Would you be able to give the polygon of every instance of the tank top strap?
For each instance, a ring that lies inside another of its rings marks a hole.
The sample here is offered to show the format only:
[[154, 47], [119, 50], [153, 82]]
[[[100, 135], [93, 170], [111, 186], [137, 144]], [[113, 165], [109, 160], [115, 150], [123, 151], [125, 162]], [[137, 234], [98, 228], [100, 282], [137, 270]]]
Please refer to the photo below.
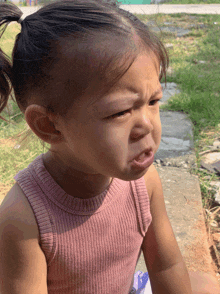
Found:
[[150, 201], [146, 186], [145, 180], [143, 176], [137, 180], [129, 182], [131, 183], [132, 191], [134, 198], [135, 203], [140, 227], [140, 231], [143, 237], [144, 237], [150, 224], [152, 220], [152, 218], [150, 210]]

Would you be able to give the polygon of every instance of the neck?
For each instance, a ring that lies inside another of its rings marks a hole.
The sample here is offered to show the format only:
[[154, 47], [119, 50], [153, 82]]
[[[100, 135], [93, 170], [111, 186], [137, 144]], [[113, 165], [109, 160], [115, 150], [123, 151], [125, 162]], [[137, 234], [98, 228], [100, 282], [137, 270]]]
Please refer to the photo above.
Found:
[[99, 174], [86, 174], [80, 171], [75, 170], [64, 164], [65, 163], [55, 156], [49, 151], [43, 155], [43, 160], [45, 167], [57, 184], [68, 194], [74, 197], [85, 199], [91, 198], [96, 196], [100, 194], [105, 191], [112, 182], [112, 178]]

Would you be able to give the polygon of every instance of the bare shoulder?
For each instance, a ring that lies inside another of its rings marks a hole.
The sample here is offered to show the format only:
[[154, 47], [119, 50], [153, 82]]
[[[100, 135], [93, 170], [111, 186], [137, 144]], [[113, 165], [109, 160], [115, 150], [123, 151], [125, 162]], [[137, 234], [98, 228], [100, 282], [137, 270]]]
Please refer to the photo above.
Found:
[[39, 235], [38, 228], [33, 211], [32, 210], [29, 203], [19, 185], [16, 183], [7, 194], [0, 207], [0, 257], [1, 261], [0, 266], [0, 274], [1, 278], [0, 289], [1, 294], [11, 293], [12, 294], [25, 294], [29, 293], [44, 294], [48, 293], [47, 288], [47, 265], [45, 256], [39, 244]]
[[157, 187], [157, 189], [161, 187], [161, 181], [158, 173], [154, 165], [152, 164], [149, 168], [147, 172], [145, 173], [144, 177], [146, 185], [146, 186], [150, 200], [152, 199], [153, 192]]
[[26, 234], [30, 234], [31, 238], [37, 239], [39, 242], [39, 232], [35, 217], [31, 207], [27, 199], [19, 185], [16, 182], [7, 194], [1, 204], [0, 209], [0, 222], [7, 221], [7, 220], [13, 223], [17, 222], [16, 223], [17, 228], [19, 225], [19, 223], [22, 227], [22, 229]]

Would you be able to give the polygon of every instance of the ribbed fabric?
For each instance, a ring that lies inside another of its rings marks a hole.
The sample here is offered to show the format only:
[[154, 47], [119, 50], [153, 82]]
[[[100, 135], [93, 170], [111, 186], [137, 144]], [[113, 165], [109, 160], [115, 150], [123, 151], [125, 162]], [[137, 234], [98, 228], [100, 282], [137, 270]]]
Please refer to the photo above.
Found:
[[14, 178], [18, 183], [26, 196], [34, 213], [40, 234], [40, 245], [45, 255], [48, 266], [47, 275], [48, 294], [128, 294], [132, 288], [135, 269], [140, 254], [140, 250], [143, 238], [151, 222], [150, 206], [144, 178], [129, 182], [114, 178], [106, 191], [90, 199], [80, 199], [67, 194], [55, 181], [46, 169], [43, 163], [43, 154], [41, 154], [26, 168], [18, 173]]

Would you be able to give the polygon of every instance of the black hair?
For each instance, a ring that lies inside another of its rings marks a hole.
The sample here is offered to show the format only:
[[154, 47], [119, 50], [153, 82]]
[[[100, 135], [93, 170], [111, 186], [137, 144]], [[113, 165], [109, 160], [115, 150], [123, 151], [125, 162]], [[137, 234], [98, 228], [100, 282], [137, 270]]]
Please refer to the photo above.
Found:
[[[21, 24], [21, 31], [16, 38], [11, 60], [0, 50], [0, 113], [6, 105], [12, 89], [19, 107], [23, 113], [31, 99], [47, 108], [47, 110], [64, 116], [75, 99], [79, 99], [89, 89], [90, 94], [100, 91], [100, 95], [109, 90], [130, 67], [143, 48], [147, 52], [153, 52], [156, 56], [161, 67], [159, 81], [164, 75], [166, 80], [166, 73], [169, 63], [169, 58], [166, 50], [159, 38], [150, 31], [147, 25], [142, 22], [134, 15], [114, 5], [109, 4], [102, 0], [60, 0], [47, 4], [34, 13], [26, 17]], [[0, 3], [0, 26], [3, 26], [1, 36], [9, 23], [13, 21], [18, 21], [22, 15], [21, 10], [13, 4]], [[67, 65], [65, 69], [71, 78], [65, 81], [56, 76], [57, 71], [61, 66], [66, 52], [71, 52], [74, 62], [74, 68]], [[95, 88], [90, 87], [91, 82], [95, 77], [97, 81]], [[70, 93], [72, 95], [64, 95]]]

